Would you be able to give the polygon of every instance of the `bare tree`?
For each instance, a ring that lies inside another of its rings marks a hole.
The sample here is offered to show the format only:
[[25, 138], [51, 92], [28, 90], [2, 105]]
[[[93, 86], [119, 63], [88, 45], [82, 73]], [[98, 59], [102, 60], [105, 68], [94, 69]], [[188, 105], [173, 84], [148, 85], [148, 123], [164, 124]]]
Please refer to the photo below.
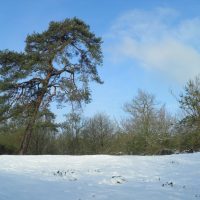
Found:
[[86, 125], [84, 131], [84, 135], [89, 142], [90, 144], [91, 149], [91, 153], [105, 153], [109, 151], [109, 143], [111, 140], [112, 134], [114, 129], [114, 125], [113, 123], [107, 115], [103, 113], [98, 113], [91, 118], [86, 121]]
[[132, 135], [132, 141], [129, 142], [132, 147], [131, 148], [141, 149], [141, 151], [145, 151], [148, 148], [153, 149], [153, 145], [154, 146], [162, 145], [170, 136], [172, 129], [173, 123], [174, 118], [166, 111], [165, 105], [159, 105], [156, 100], [154, 95], [139, 89], [137, 95], [133, 98], [131, 102], [124, 104], [124, 111], [131, 115], [130, 117], [124, 121], [123, 120], [123, 125], [125, 130], [128, 134]]

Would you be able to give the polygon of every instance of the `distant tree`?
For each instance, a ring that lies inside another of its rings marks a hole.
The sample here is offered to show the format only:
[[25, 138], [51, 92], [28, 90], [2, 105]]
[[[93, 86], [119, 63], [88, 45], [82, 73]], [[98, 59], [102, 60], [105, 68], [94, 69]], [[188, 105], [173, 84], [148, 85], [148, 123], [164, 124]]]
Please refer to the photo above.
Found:
[[184, 93], [181, 94], [180, 97], [179, 101], [180, 107], [184, 112], [184, 116], [181, 122], [182, 123], [186, 125], [194, 128], [200, 130], [200, 76], [196, 76], [194, 80], [189, 80], [186, 84], [184, 88]]
[[138, 91], [137, 95], [133, 98], [131, 102], [124, 104], [124, 111], [131, 115], [130, 117], [122, 122], [125, 131], [130, 139], [127, 144], [127, 148], [130, 153], [131, 151], [135, 154], [143, 152], [144, 153], [154, 153], [160, 148], [164, 145], [168, 144], [167, 140], [168, 141], [171, 135], [174, 119], [166, 110], [164, 105], [160, 106], [156, 101], [155, 96], [145, 91], [139, 90]]
[[196, 76], [193, 80], [189, 80], [186, 84], [184, 88], [184, 92], [180, 95], [179, 102], [181, 110], [182, 108], [183, 113], [183, 117], [180, 121], [178, 129], [179, 135], [180, 149], [183, 150], [189, 149], [200, 150], [200, 75]]
[[80, 154], [83, 150], [80, 143], [82, 130], [83, 130], [85, 125], [85, 121], [80, 112], [76, 110], [72, 110], [69, 114], [66, 115], [66, 119], [65, 120], [61, 125], [62, 134], [60, 135], [59, 139], [61, 147], [61, 153], [67, 154], [71, 154], [75, 155], [76, 154]]
[[135, 131], [139, 133], [140, 132], [146, 135], [147, 135], [152, 132], [153, 128], [153, 123], [156, 116], [156, 110], [155, 106], [156, 106], [155, 96], [147, 92], [140, 90], [138, 90], [138, 94], [133, 98], [131, 102], [125, 104], [124, 107], [124, 111], [128, 113], [131, 116], [129, 120], [131, 122], [129, 123], [130, 129], [134, 129]]
[[97, 113], [97, 114], [87, 120], [83, 132], [85, 139], [84, 141], [88, 144], [89, 149], [90, 148], [89, 152], [93, 154], [98, 153], [108, 153], [110, 148], [110, 146], [109, 146], [111, 141], [112, 135], [114, 129], [114, 125], [113, 123], [107, 115], [103, 113]]
[[96, 67], [102, 64], [101, 39], [97, 37], [90, 31], [90, 27], [80, 20], [76, 18], [71, 19], [67, 19], [61, 22], [51, 22], [47, 31], [40, 33], [35, 33], [27, 36], [25, 51], [20, 53], [8, 50], [0, 51], [0, 120], [4, 120], [15, 116], [15, 117], [23, 114], [26, 115], [27, 124], [21, 144], [20, 150], [20, 154], [24, 154], [27, 153], [32, 133], [39, 111], [47, 107], [51, 102], [55, 100], [61, 105], [69, 101], [90, 103], [90, 98], [89, 81], [93, 80], [99, 83], [102, 83], [98, 74]]

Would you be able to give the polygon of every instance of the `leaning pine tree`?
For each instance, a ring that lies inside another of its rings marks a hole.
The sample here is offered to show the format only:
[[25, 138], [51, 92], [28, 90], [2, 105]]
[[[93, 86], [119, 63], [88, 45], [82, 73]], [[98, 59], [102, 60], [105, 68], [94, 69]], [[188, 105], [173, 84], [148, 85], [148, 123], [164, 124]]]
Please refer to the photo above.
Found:
[[8, 50], [0, 51], [0, 121], [6, 120], [10, 118], [22, 115], [26, 116], [27, 123], [22, 140], [19, 154], [26, 154], [29, 146], [34, 125], [36, 121], [39, 111], [49, 106], [52, 101], [56, 101], [60, 104], [70, 102], [90, 102], [90, 98], [89, 81], [95, 81], [98, 83], [102, 83], [97, 71], [97, 66], [102, 65], [101, 38], [95, 36], [90, 30], [89, 26], [79, 19], [75, 18], [67, 19], [61, 22], [51, 22], [47, 31], [40, 33], [35, 33], [27, 36], [25, 51], [20, 53]]

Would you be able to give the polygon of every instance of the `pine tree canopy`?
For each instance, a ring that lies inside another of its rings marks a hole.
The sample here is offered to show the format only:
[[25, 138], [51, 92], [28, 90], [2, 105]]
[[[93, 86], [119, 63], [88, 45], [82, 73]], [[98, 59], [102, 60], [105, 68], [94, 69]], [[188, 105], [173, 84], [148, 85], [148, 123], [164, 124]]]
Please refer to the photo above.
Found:
[[35, 111], [36, 107], [40, 108], [47, 107], [52, 101], [56, 101], [60, 104], [70, 101], [89, 103], [91, 99], [91, 95], [89, 87], [89, 82], [94, 81], [98, 83], [102, 83], [97, 71], [97, 67], [102, 65], [102, 57], [103, 59], [101, 48], [102, 40], [90, 31], [90, 27], [81, 20], [76, 18], [68, 19], [61, 22], [50, 22], [48, 29], [41, 33], [34, 33], [26, 37], [26, 44], [24, 52], [18, 52], [7, 50], [0, 51], [0, 120], [6, 119], [18, 114], [26, 110], [30, 113]]

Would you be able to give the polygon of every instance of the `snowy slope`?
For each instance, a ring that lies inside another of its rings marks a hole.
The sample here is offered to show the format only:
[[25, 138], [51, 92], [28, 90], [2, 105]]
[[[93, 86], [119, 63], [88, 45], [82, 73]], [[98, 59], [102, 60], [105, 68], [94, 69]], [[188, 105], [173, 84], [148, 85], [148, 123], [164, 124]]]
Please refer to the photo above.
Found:
[[188, 154], [165, 156], [108, 156], [104, 155], [96, 156], [0, 156], [0, 200], [106, 200], [131, 200], [150, 199], [154, 200], [177, 199], [183, 200], [184, 199], [190, 200], [195, 199], [200, 200], [200, 152], [193, 154]]

